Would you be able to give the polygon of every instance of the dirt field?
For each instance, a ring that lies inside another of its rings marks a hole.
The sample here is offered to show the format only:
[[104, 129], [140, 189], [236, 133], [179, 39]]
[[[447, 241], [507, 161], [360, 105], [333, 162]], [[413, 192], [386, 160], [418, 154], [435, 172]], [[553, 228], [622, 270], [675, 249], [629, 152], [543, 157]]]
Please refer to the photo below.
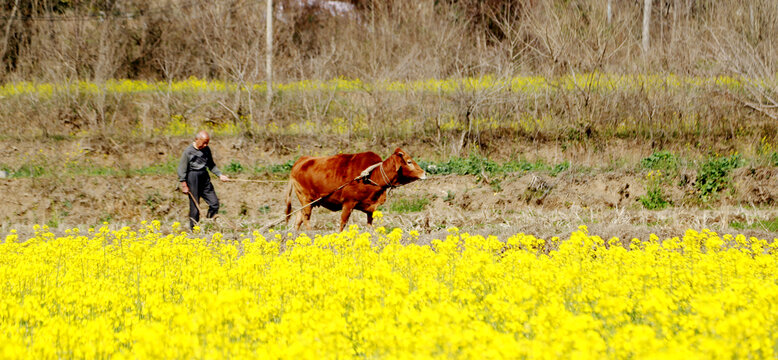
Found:
[[[669, 186], [665, 193], [676, 206], [658, 211], [645, 210], [636, 199], [646, 194], [645, 175], [627, 163], [648, 155], [639, 146], [621, 154], [620, 161], [627, 164], [614, 167], [586, 168], [618, 154], [617, 146], [594, 155], [585, 151], [563, 153], [550, 148], [534, 153], [547, 159], [564, 158], [571, 162], [570, 168], [554, 176], [542, 171], [518, 172], [497, 177], [460, 175], [436, 176], [393, 190], [384, 206], [383, 225], [417, 230], [432, 237], [443, 236], [446, 228], [456, 226], [472, 233], [505, 235], [523, 232], [543, 237], [566, 236], [580, 225], [587, 225], [591, 233], [606, 237], [616, 236], [622, 239], [645, 238], [652, 232], [662, 236], [680, 236], [688, 228], [699, 229], [708, 228], [719, 232], [738, 233], [772, 239], [778, 235], [758, 226], [758, 221], [768, 221], [778, 216], [774, 206], [778, 196], [778, 167], [737, 168], [732, 176], [733, 182], [714, 205], [686, 205], [684, 201], [692, 187]], [[156, 218], [166, 224], [186, 221], [187, 211], [186, 197], [178, 191], [175, 175], [131, 175], [128, 171], [127, 175], [50, 175], [38, 177], [0, 179], [0, 196], [5, 200], [0, 215], [1, 230], [26, 227], [37, 223], [65, 229], [74, 226], [87, 227], [106, 222], [115, 227]], [[285, 182], [281, 176], [245, 172], [232, 175], [236, 179], [268, 181], [215, 183], [222, 205], [220, 219], [205, 225], [207, 231], [240, 232], [260, 228], [281, 218], [283, 214]], [[126, 144], [91, 141], [72, 141], [41, 143], [18, 141], [8, 145], [5, 151], [18, 161], [38, 150], [39, 154], [54, 163], [65, 154], [87, 149], [70, 161], [94, 164], [101, 163], [120, 168], [135, 168], [152, 165], [178, 155], [188, 141], [158, 139], [153, 142]], [[250, 145], [242, 139], [216, 140], [212, 146], [221, 167], [233, 160], [246, 164], [279, 164], [293, 159], [305, 150], [284, 151], [284, 146]], [[336, 230], [339, 215], [317, 207], [311, 220], [316, 231]], [[421, 145], [404, 145], [418, 159], [432, 153]], [[355, 211], [349, 223], [365, 224], [365, 215]], [[332, 149], [311, 146], [310, 154], [325, 154]], [[362, 146], [370, 148], [370, 144], [352, 144], [353, 149]], [[741, 229], [732, 229], [733, 222], [741, 225]]]

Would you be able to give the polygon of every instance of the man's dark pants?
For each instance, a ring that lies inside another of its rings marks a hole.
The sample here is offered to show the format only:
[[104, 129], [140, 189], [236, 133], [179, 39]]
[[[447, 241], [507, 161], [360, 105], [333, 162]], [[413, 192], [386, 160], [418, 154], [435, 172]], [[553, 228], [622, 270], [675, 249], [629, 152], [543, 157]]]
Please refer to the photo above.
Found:
[[208, 173], [206, 169], [196, 171], [189, 171], [187, 174], [187, 185], [192, 196], [189, 200], [190, 208], [189, 212], [190, 222], [190, 229], [194, 227], [201, 217], [197, 207], [192, 199], [193, 198], [199, 203], [200, 197], [204, 198], [209, 207], [207, 217], [210, 218], [218, 213], [219, 205], [218, 199]]

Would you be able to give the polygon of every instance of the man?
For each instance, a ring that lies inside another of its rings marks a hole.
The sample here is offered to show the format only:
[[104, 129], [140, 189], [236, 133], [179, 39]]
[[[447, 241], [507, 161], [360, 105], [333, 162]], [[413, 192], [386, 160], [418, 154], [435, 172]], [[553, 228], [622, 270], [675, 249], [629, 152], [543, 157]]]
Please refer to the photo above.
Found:
[[207, 217], [210, 218], [218, 213], [219, 205], [218, 199], [208, 173], [206, 169], [210, 169], [222, 181], [229, 181], [228, 177], [222, 174], [220, 170], [216, 166], [208, 144], [210, 140], [210, 136], [207, 131], [201, 130], [196, 135], [194, 142], [185, 149], [181, 158], [177, 171], [181, 189], [184, 194], [191, 194], [189, 201], [190, 207], [189, 211], [190, 223], [190, 229], [192, 229], [200, 219], [200, 213], [197, 205], [202, 195], [209, 207]]

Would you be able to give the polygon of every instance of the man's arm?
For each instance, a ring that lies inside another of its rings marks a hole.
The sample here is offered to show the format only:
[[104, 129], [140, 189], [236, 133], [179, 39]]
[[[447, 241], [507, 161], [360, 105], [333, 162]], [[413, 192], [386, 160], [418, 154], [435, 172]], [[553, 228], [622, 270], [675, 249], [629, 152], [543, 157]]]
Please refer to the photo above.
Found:
[[212, 151], [211, 153], [210, 148], [206, 148], [207, 154], [206, 167], [217, 176], [221, 176], [222, 174], [219, 168], [215, 165], [215, 160], [214, 162]]
[[181, 189], [183, 193], [188, 193], [189, 189], [186, 181], [189, 159], [187, 154], [187, 150], [185, 149], [180, 160], [177, 170], [178, 179], [180, 183]]
[[223, 175], [220, 169], [215, 165], [215, 161], [213, 159], [213, 155], [209, 148], [205, 148], [208, 149], [208, 150], [206, 166], [207, 167], [217, 176], [218, 176], [221, 181], [229, 181], [229, 178], [225, 175]]

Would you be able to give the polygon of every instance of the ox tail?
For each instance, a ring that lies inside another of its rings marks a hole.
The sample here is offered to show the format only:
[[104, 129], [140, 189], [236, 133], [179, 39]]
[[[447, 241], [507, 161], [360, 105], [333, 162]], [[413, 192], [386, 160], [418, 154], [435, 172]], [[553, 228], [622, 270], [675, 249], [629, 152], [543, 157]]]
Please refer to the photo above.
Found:
[[294, 186], [294, 179], [290, 178], [287, 189], [286, 196], [286, 201], [285, 220], [287, 224], [292, 210], [292, 194]]

